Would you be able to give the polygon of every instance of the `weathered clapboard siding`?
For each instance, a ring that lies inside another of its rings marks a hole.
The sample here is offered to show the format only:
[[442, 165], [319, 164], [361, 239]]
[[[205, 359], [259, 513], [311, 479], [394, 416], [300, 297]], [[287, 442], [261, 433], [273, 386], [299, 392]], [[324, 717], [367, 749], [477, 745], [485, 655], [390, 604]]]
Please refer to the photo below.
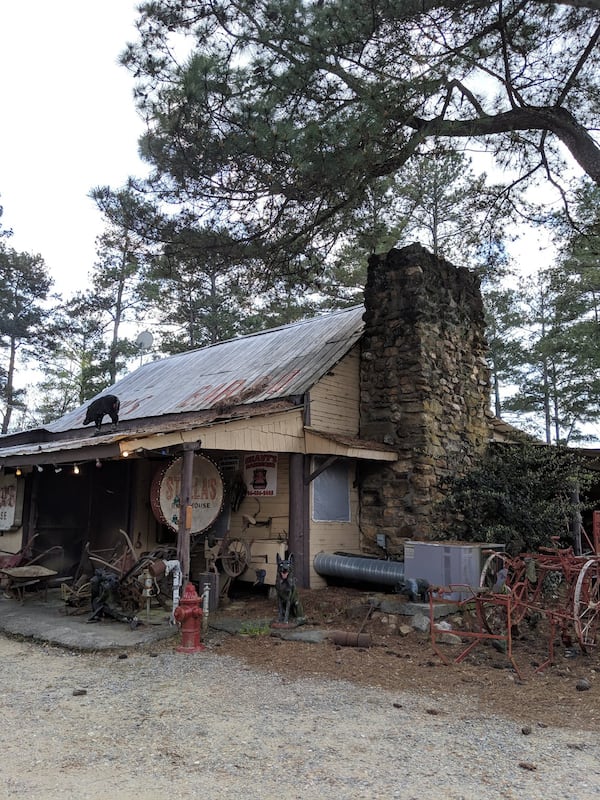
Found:
[[201, 440], [203, 449], [212, 450], [259, 452], [303, 452], [304, 442], [302, 412], [299, 407], [298, 410], [277, 414], [267, 417], [233, 421], [199, 429], [198, 434]]
[[314, 558], [320, 552], [332, 553], [338, 551], [360, 554], [359, 508], [359, 501], [358, 492], [349, 474], [350, 488], [350, 522], [322, 522], [313, 520], [313, 493], [311, 488], [310, 497], [311, 533], [310, 538], [310, 588], [323, 588], [326, 584], [326, 579], [314, 570]]
[[333, 433], [353, 435], [359, 435], [359, 348], [356, 346], [310, 390], [310, 425], [317, 430]]
[[[246, 496], [237, 511], [231, 511], [229, 522], [229, 537], [245, 540], [250, 547], [251, 561], [247, 570], [239, 577], [241, 581], [254, 583], [257, 579], [257, 570], [265, 570], [264, 581], [266, 585], [274, 585], [276, 576], [276, 554], [283, 556], [286, 550], [289, 528], [289, 458], [287, 454], [279, 453], [277, 471], [277, 495], [268, 497]], [[247, 525], [243, 518], [244, 514], [261, 522], [271, 518], [271, 526], [259, 526]], [[237, 454], [227, 453], [217, 453], [214, 458], [218, 462], [220, 457], [224, 455], [229, 459]], [[243, 467], [243, 453], [239, 452], [239, 468]]]
[[[277, 469], [277, 495], [270, 497], [262, 497], [246, 496], [242, 502], [237, 512], [232, 512], [230, 520], [230, 536], [240, 538], [244, 538], [250, 541], [255, 538], [265, 539], [269, 538], [278, 539], [282, 538], [286, 539], [289, 531], [289, 458], [287, 454], [279, 453]], [[270, 527], [262, 527], [250, 526], [244, 531], [243, 515], [248, 515], [260, 521], [272, 518], [272, 523]], [[240, 455], [240, 469], [243, 465], [242, 454]]]

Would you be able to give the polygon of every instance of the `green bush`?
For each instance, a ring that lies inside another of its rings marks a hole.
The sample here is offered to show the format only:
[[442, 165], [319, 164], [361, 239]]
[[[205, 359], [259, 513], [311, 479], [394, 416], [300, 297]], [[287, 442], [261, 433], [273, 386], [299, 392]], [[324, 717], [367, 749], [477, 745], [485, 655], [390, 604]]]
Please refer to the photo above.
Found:
[[503, 543], [509, 553], [537, 550], [540, 546], [551, 546], [553, 537], [559, 537], [562, 546], [573, 545], [570, 528], [573, 514], [591, 506], [581, 502], [594, 479], [580, 454], [567, 448], [526, 443], [522, 444], [503, 444], [493, 443], [479, 467], [463, 477], [449, 480], [444, 504], [446, 517], [453, 520], [444, 538]]

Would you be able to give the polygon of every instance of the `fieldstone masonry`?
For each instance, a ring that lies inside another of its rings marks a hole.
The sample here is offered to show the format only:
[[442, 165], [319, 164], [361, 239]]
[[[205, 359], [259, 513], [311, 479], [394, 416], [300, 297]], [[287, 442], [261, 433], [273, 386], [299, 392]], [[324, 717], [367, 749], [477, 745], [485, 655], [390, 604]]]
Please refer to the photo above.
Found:
[[439, 259], [416, 243], [384, 255], [370, 257], [365, 297], [365, 333], [362, 340], [361, 375], [361, 437], [392, 445], [400, 455], [397, 462], [365, 468], [361, 474], [361, 529], [364, 551], [382, 553], [377, 546], [377, 534], [385, 534], [388, 552], [402, 556], [405, 539], [437, 539], [447, 523], [437, 502], [443, 497], [445, 477], [467, 471], [487, 445], [489, 438], [489, 372], [487, 364], [483, 305], [477, 277], [469, 271]]

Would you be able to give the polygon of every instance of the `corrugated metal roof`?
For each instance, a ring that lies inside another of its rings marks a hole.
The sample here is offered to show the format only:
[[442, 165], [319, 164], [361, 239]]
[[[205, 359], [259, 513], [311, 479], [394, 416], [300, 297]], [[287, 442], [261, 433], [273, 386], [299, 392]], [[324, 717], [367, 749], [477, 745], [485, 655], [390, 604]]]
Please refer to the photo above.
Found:
[[[144, 364], [101, 393], [114, 393], [121, 399], [120, 417], [122, 421], [201, 411], [222, 407], [226, 408], [304, 394], [359, 340], [363, 330], [363, 305], [350, 308], [235, 339]], [[60, 433], [82, 427], [87, 403], [46, 426], [49, 432]]]

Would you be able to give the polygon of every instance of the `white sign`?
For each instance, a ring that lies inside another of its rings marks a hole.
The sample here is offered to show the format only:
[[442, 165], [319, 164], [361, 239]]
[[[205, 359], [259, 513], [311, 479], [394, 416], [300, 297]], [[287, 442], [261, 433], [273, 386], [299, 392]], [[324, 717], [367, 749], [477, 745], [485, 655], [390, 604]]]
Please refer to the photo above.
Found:
[[[192, 517], [190, 530], [194, 533], [202, 532], [212, 525], [221, 511], [224, 493], [223, 482], [217, 466], [204, 456], [194, 455], [190, 501]], [[178, 532], [181, 503], [182, 466], [183, 458], [179, 456], [154, 477], [151, 490], [151, 500], [153, 511], [158, 519], [173, 530]]]
[[19, 527], [22, 521], [23, 493], [19, 491], [19, 479], [14, 475], [0, 475], [0, 530], [7, 531]]

